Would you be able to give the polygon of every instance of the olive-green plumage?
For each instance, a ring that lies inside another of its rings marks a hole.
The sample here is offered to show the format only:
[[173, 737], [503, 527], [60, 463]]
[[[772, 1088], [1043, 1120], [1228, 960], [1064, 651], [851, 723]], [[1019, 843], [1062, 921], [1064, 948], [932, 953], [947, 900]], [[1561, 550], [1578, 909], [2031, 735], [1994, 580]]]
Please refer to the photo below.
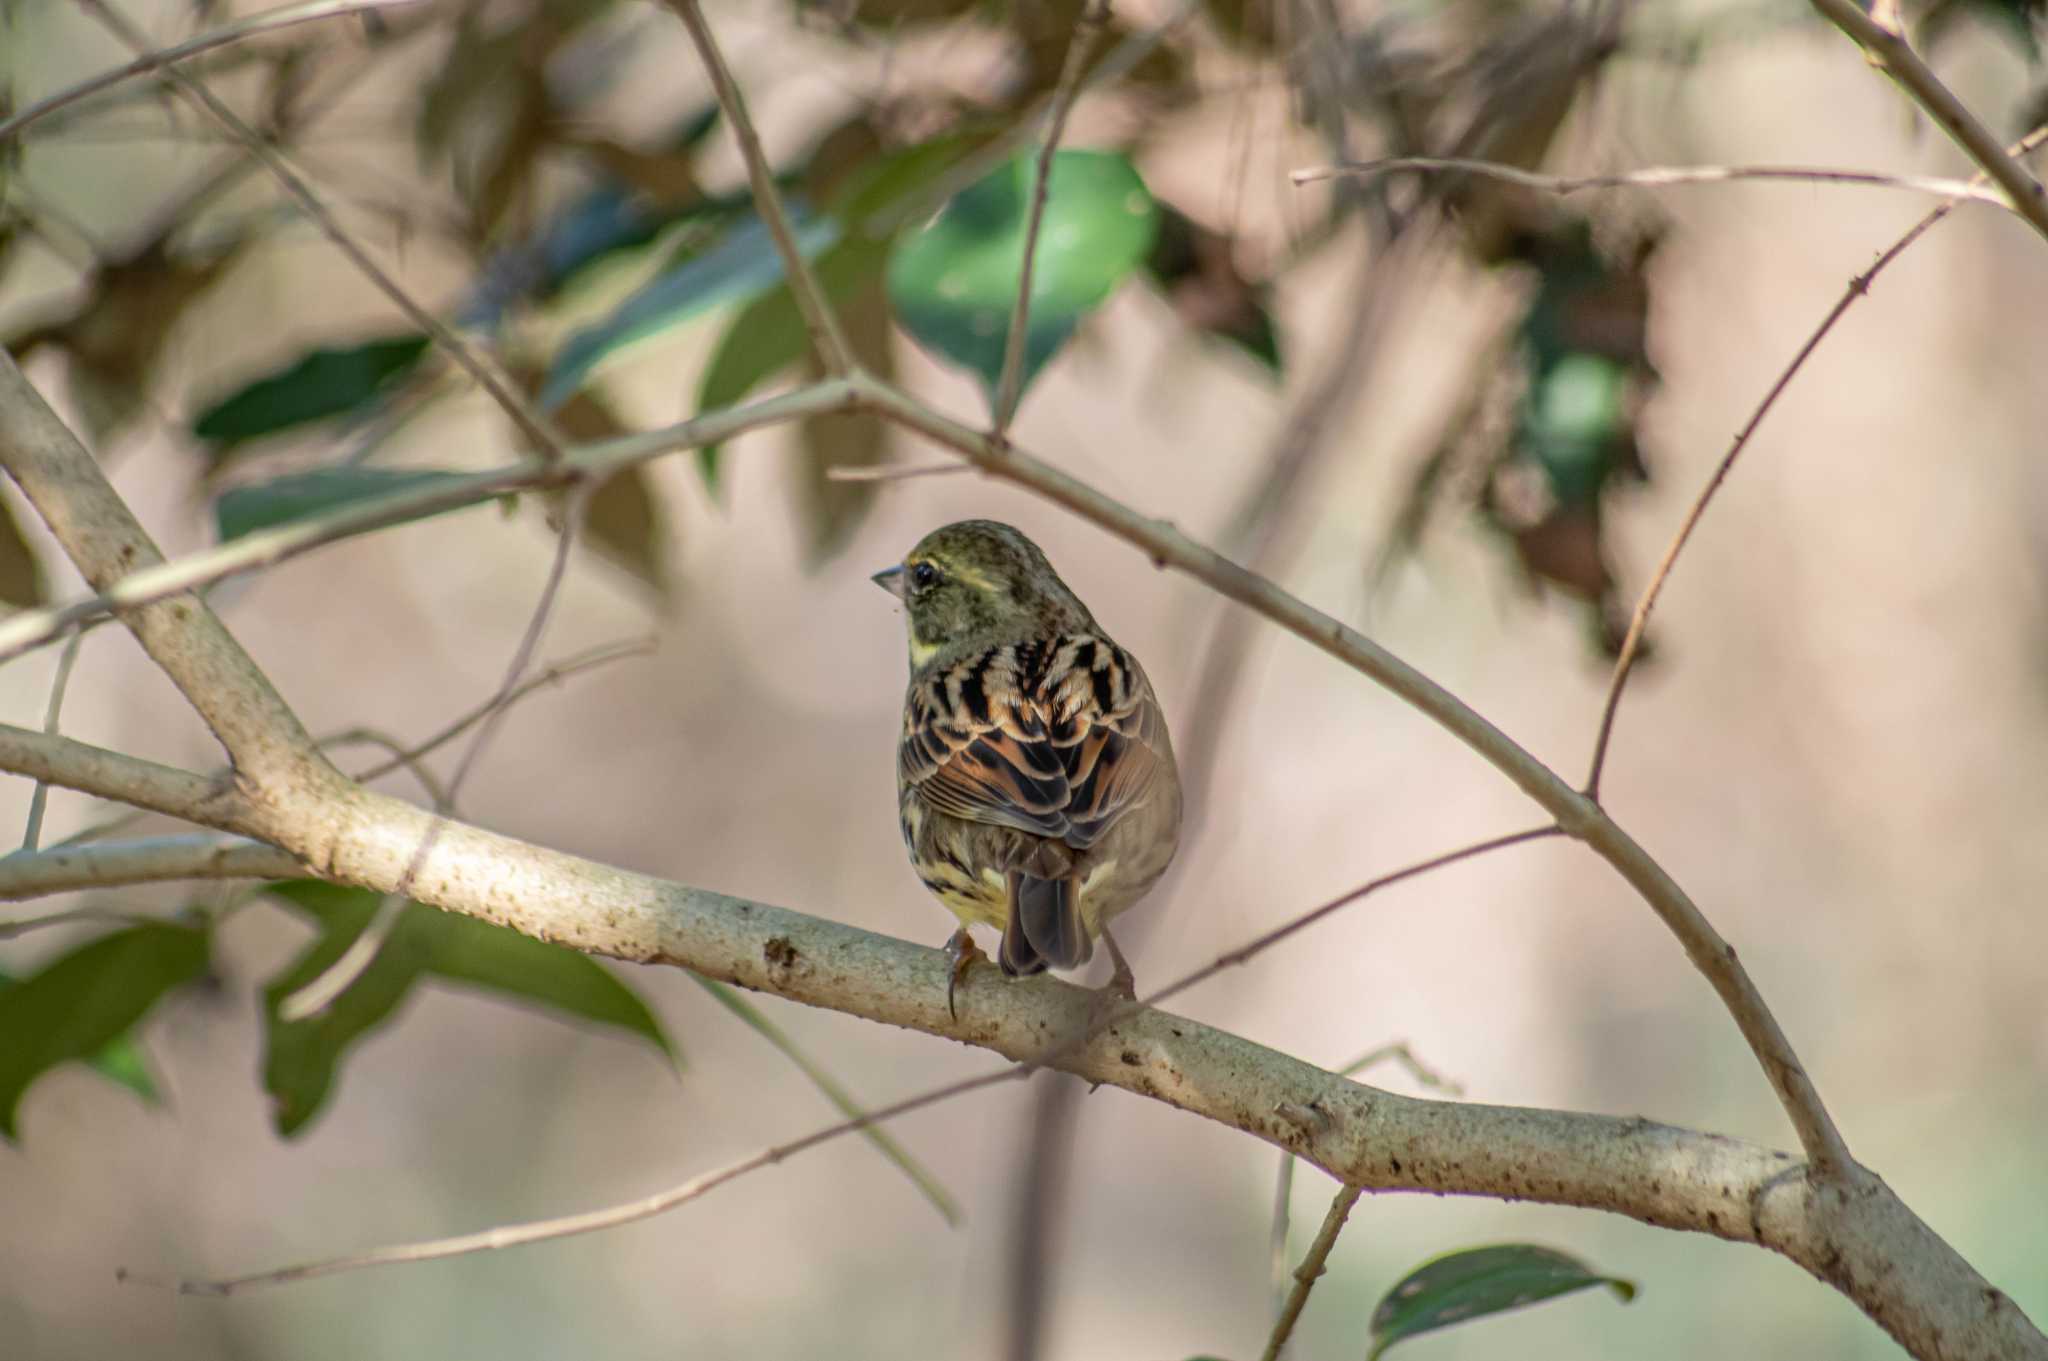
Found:
[[980, 922], [1003, 932], [999, 963], [1012, 976], [1085, 965], [1108, 919], [1140, 899], [1164, 873], [1177, 847], [1182, 798], [1166, 724], [1142, 667], [1107, 636], [1030, 540], [1009, 525], [977, 520], [950, 524], [927, 535], [897, 567], [875, 575], [907, 608], [911, 672], [898, 757], [899, 814], [912, 863], [924, 884], [961, 919], [954, 950], [971, 950], [965, 928]]

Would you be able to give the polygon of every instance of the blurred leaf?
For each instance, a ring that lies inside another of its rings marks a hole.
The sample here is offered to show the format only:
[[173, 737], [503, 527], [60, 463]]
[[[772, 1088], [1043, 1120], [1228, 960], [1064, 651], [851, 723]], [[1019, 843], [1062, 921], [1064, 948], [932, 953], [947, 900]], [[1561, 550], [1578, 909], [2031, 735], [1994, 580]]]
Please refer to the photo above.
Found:
[[367, 403], [419, 363], [430, 345], [425, 335], [410, 333], [385, 337], [342, 348], [315, 348], [283, 369], [254, 380], [200, 413], [193, 422], [193, 434], [216, 445], [211, 455], [217, 463], [235, 444], [350, 412]]
[[[843, 548], [873, 504], [879, 486], [873, 482], [835, 480], [828, 474], [835, 467], [872, 467], [884, 461], [891, 433], [890, 424], [871, 411], [818, 415], [801, 423], [802, 461], [796, 492], [805, 532], [806, 560], [815, 567]], [[857, 362], [870, 373], [886, 382], [894, 378], [896, 370], [893, 337], [887, 300], [877, 270], [857, 276], [865, 281], [838, 309], [844, 333]], [[823, 376], [813, 357], [811, 364], [812, 377]]]
[[[926, 348], [979, 375], [993, 401], [1016, 292], [1034, 178], [1033, 157], [1021, 154], [954, 197], [928, 227], [906, 239], [894, 253], [888, 273], [889, 294], [903, 327]], [[1035, 266], [1022, 373], [1025, 386], [1083, 319], [1110, 294], [1149, 251], [1157, 229], [1159, 209], [1128, 159], [1115, 153], [1063, 149], [1054, 159]]]
[[17, 1108], [27, 1088], [44, 1072], [67, 1061], [100, 1059], [103, 1072], [138, 1091], [148, 1087], [147, 1075], [137, 1062], [132, 1064], [114, 1047], [169, 990], [203, 977], [208, 969], [208, 934], [202, 929], [166, 923], [152, 923], [126, 928], [101, 937], [53, 961], [32, 976], [0, 989], [0, 1138], [15, 1139]]
[[[808, 332], [787, 283], [779, 283], [738, 311], [727, 325], [700, 380], [696, 409], [707, 412], [738, 402], [762, 382], [802, 359], [808, 350]], [[847, 295], [864, 284], [872, 285], [884, 268], [889, 245], [855, 232], [843, 238], [817, 260], [815, 271], [827, 296], [842, 309]], [[708, 487], [717, 488], [722, 443], [700, 447], [699, 465]]]
[[[729, 301], [751, 296], [781, 279], [782, 263], [766, 225], [749, 213], [704, 249], [689, 252], [631, 295], [606, 319], [569, 337], [557, 355], [540, 394], [543, 407], [552, 409], [580, 388], [597, 365], [633, 343], [671, 329], [691, 317]], [[790, 204], [798, 249], [808, 258], [829, 247], [840, 233], [834, 222], [807, 216], [797, 204]]]
[[1636, 1287], [1624, 1279], [1600, 1275], [1571, 1256], [1539, 1246], [1518, 1244], [1465, 1250], [1434, 1259], [1408, 1275], [1383, 1297], [1370, 1322], [1372, 1345], [1366, 1361], [1372, 1361], [1396, 1343], [1456, 1323], [1521, 1307], [1597, 1285], [1608, 1285], [1624, 1303], [1634, 1298]]
[[1231, 238], [1206, 228], [1162, 200], [1159, 232], [1144, 266], [1183, 322], [1196, 331], [1218, 337], [1238, 347], [1272, 374], [1281, 374], [1283, 366], [1269, 304], [1270, 288], [1247, 281], [1235, 265]]
[[23, 608], [30, 608], [46, 603], [49, 597], [46, 578], [11, 506], [0, 499], [0, 601]]
[[[668, 524], [654, 491], [650, 466], [644, 463], [629, 466], [605, 480], [590, 497], [581, 529], [588, 547], [653, 590], [664, 601], [670, 596], [672, 543]], [[561, 433], [577, 444], [595, 443], [627, 433], [623, 425], [597, 395], [585, 390], [568, 399], [555, 413], [555, 422]], [[556, 506], [566, 505], [567, 493], [552, 493]]]
[[[1935, 0], [1920, 14], [1914, 45], [1930, 52], [1941, 44], [1966, 16], [1971, 16], [2017, 51], [2031, 65], [2041, 60], [2040, 30], [2048, 23], [2048, 3], [2043, 0]], [[2030, 127], [2034, 124], [2022, 122], [2019, 126]]]
[[[128, 1089], [148, 1104], [160, 1104], [161, 1096], [150, 1073], [143, 1052], [131, 1033], [124, 1033], [84, 1060], [88, 1066], [109, 1080]], [[0, 971], [0, 992], [4, 992], [18, 981], [5, 971]]]
[[281, 1001], [331, 968], [374, 917], [381, 898], [372, 892], [307, 879], [270, 884], [266, 891], [315, 921], [322, 935], [291, 967], [265, 987], [266, 1040], [265, 1085], [273, 1099], [273, 1117], [280, 1134], [288, 1137], [302, 1130], [328, 1099], [343, 1056], [356, 1042], [388, 1020], [422, 976], [486, 989], [645, 1038], [675, 1062], [675, 1052], [650, 1011], [635, 993], [590, 957], [488, 923], [409, 903], [373, 961], [325, 1010], [300, 1021], [284, 1021], [277, 1012]]
[[[286, 475], [265, 482], [231, 488], [217, 498], [214, 511], [222, 543], [261, 530], [319, 515], [332, 510], [416, 490], [463, 477], [459, 473], [443, 470], [342, 466]], [[465, 507], [424, 510], [407, 518], [407, 522]]]
[[[845, 1119], [857, 1119], [868, 1113], [837, 1080], [814, 1061], [778, 1026], [734, 988], [691, 972], [689, 976], [779, 1051], [820, 1091]], [[960, 1210], [947, 1189], [884, 1128], [871, 1124], [859, 1131], [881, 1154], [905, 1173], [951, 1227], [959, 1225]]]

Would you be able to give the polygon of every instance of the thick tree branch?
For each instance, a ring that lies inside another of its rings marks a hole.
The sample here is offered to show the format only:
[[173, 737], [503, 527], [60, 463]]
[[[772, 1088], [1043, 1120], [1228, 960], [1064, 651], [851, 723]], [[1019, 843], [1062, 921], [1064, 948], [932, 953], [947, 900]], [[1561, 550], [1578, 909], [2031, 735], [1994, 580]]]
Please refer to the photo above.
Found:
[[[1753, 1145], [1640, 1120], [1408, 1098], [1370, 1088], [1174, 1014], [1146, 1007], [1120, 1020], [1057, 1067], [1242, 1129], [1365, 1189], [1480, 1195], [1591, 1208], [1773, 1249], [1845, 1293], [1918, 1356], [2048, 1357], [2048, 1340], [1874, 1177], [1851, 1164], [1837, 1179], [1812, 1179], [1794, 1158]], [[945, 1004], [950, 965], [944, 953], [780, 908], [629, 873], [458, 823], [447, 823], [413, 888], [420, 900], [583, 951], [635, 962], [666, 964], [796, 1001], [975, 1045], [1021, 1061], [1041, 1054], [1048, 1034], [1074, 1033], [1088, 1024], [1096, 994], [1046, 977], [1015, 983], [978, 969], [961, 986], [957, 1021]], [[24, 730], [0, 728], [0, 766], [277, 842], [329, 877], [382, 892], [397, 887], [434, 816], [425, 809], [359, 790], [344, 798], [299, 798], [282, 806], [241, 804], [203, 779]]]
[[[226, 749], [238, 773], [265, 789], [336, 784], [340, 780], [267, 678], [206, 605], [190, 595], [165, 598], [123, 612], [123, 620], [152, 659], [166, 672]], [[131, 574], [163, 566], [163, 556], [103, 475], [96, 461], [24, 377], [11, 357], [0, 351], [0, 463], [21, 488], [92, 588], [106, 594]]]
[[1861, 46], [1873, 61], [1894, 78], [1907, 94], [1961, 146], [1990, 179], [2003, 189], [2017, 212], [2044, 237], [2048, 237], [2048, 192], [1932, 71], [1912, 48], [1899, 28], [1883, 26], [1853, 0], [1811, 0], [1815, 9]]

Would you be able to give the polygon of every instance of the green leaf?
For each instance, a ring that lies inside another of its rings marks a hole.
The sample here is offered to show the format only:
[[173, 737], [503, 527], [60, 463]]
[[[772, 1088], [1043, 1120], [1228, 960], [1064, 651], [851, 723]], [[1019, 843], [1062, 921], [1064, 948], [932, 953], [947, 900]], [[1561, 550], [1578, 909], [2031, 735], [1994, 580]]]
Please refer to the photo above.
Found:
[[664, 601], [671, 593], [670, 572], [671, 538], [653, 488], [648, 465], [638, 463], [620, 471], [598, 486], [586, 507], [583, 527], [587, 544], [606, 559], [652, 589]]
[[193, 434], [216, 445], [214, 460], [235, 444], [350, 412], [365, 404], [419, 363], [430, 343], [424, 335], [410, 333], [368, 341], [348, 348], [315, 348], [284, 369], [254, 380], [202, 412], [193, 422]]
[[[690, 318], [722, 304], [753, 295], [781, 279], [784, 268], [769, 231], [759, 218], [748, 214], [706, 248], [689, 253], [633, 293], [604, 320], [569, 337], [556, 356], [539, 396], [544, 408], [552, 409], [580, 389], [597, 365], [632, 344], [671, 329]], [[798, 250], [808, 259], [829, 247], [840, 234], [834, 221], [805, 216], [798, 204], [790, 204]]]
[[[312, 517], [347, 506], [412, 491], [463, 477], [459, 472], [424, 469], [392, 469], [363, 466], [347, 466], [290, 474], [265, 482], [231, 488], [216, 499], [215, 514], [222, 543], [261, 530]], [[441, 507], [406, 517], [409, 522], [463, 507]]]
[[[738, 991], [722, 983], [691, 973], [690, 977], [786, 1057], [847, 1120], [863, 1117], [867, 1112], [841, 1084], [798, 1047], [790, 1037]], [[883, 1127], [870, 1125], [859, 1131], [878, 1151], [905, 1173], [950, 1226], [957, 1226], [960, 1216], [959, 1207], [945, 1187]]]
[[124, 1057], [108, 1050], [139, 1022], [166, 992], [205, 975], [208, 967], [208, 935], [203, 929], [166, 923], [151, 923], [123, 929], [99, 938], [55, 960], [33, 976], [0, 989], [0, 1138], [15, 1139], [17, 1109], [25, 1091], [41, 1074], [67, 1061], [101, 1059], [103, 1072], [138, 1090], [149, 1081], [138, 1063], [124, 1070]]
[[[726, 328], [701, 379], [697, 400], [698, 410], [707, 411], [734, 404], [767, 379], [802, 359], [809, 347], [806, 326], [786, 283], [779, 283], [739, 310]], [[865, 282], [870, 282], [883, 270], [890, 244], [853, 231], [819, 257], [815, 271], [823, 290], [837, 306]], [[708, 486], [716, 490], [722, 443], [701, 447], [698, 464]]]
[[[933, 222], [898, 246], [888, 271], [888, 291], [900, 322], [923, 346], [980, 376], [993, 401], [1015, 299], [1035, 176], [1034, 157], [1021, 154], [951, 199]], [[1146, 257], [1158, 227], [1159, 209], [1133, 166], [1122, 154], [1064, 149], [1055, 155], [1036, 254], [1022, 374], [1025, 386], [1091, 311]]]
[[281, 1135], [299, 1133], [328, 1100], [343, 1057], [356, 1042], [387, 1022], [423, 976], [484, 989], [646, 1038], [674, 1062], [675, 1051], [641, 998], [593, 959], [492, 924], [410, 903], [369, 967], [325, 1009], [303, 1020], [287, 1021], [279, 1016], [279, 1003], [329, 969], [370, 923], [381, 900], [377, 893], [310, 880], [270, 884], [266, 891], [316, 922], [322, 935], [290, 968], [265, 988], [266, 1038], [265, 1086], [273, 1098], [273, 1117]]
[[1372, 1345], [1366, 1361], [1372, 1361], [1397, 1342], [1460, 1322], [1513, 1309], [1599, 1285], [1609, 1286], [1624, 1303], [1634, 1298], [1636, 1287], [1629, 1281], [1599, 1274], [1569, 1255], [1536, 1245], [1512, 1244], [1464, 1250], [1439, 1257], [1416, 1269], [1389, 1291], [1376, 1308], [1371, 1321]]

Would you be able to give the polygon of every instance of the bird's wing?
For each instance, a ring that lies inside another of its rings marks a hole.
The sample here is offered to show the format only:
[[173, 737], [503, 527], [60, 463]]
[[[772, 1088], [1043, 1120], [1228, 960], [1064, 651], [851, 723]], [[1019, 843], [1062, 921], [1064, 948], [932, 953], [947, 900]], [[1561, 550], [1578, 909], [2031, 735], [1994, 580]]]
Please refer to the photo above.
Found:
[[1149, 683], [1133, 659], [1107, 639], [1082, 634], [1044, 644], [1007, 644], [923, 677], [910, 688], [898, 766], [906, 790], [916, 792], [931, 809], [963, 820], [1013, 828], [1081, 850], [1089, 848], [1126, 813], [1143, 804], [1171, 755], [1165, 725]]

